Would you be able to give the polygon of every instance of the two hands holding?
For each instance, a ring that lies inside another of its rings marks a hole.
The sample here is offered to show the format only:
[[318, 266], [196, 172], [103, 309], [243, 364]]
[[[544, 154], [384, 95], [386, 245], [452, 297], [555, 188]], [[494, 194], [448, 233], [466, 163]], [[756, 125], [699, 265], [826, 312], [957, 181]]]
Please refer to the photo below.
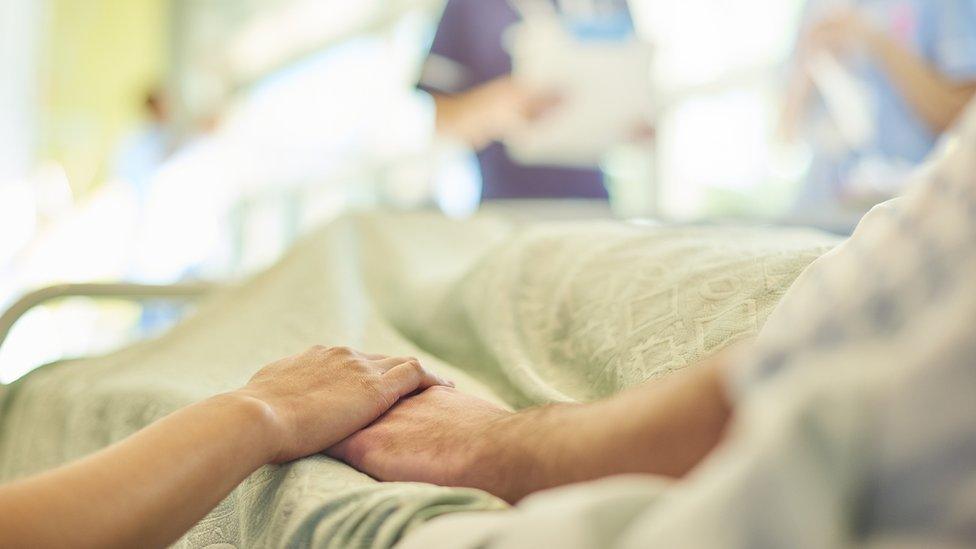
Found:
[[479, 488], [512, 502], [538, 490], [622, 473], [649, 473], [680, 476], [687, 472], [719, 442], [730, 412], [716, 362], [667, 379], [637, 387], [608, 400], [587, 404], [563, 404], [546, 406], [515, 413], [455, 390], [452, 384], [426, 371], [415, 359], [363, 354], [349, 349], [315, 348], [266, 367], [236, 394], [263, 405], [269, 421], [269, 462], [281, 463], [323, 451], [382, 481], [411, 481]]
[[346, 462], [380, 480], [423, 481], [445, 485], [467, 485], [463, 480], [480, 457], [473, 443], [511, 413], [495, 405], [455, 390], [453, 383], [429, 372], [414, 358], [368, 354], [345, 348], [314, 347], [302, 353], [280, 360], [259, 371], [246, 386], [230, 395], [253, 402], [260, 407], [267, 426], [261, 439], [266, 445], [266, 462], [281, 464], [321, 452]]
[[718, 444], [731, 412], [716, 362], [632, 389], [607, 400], [586, 404], [559, 404], [513, 413], [455, 390], [451, 383], [426, 370], [416, 359], [362, 353], [346, 348], [316, 347], [265, 366], [245, 386], [180, 409], [119, 442], [82, 459], [41, 474], [0, 485], [0, 545], [40, 547], [163, 547], [173, 543], [262, 465], [287, 463], [323, 451], [382, 481], [416, 481], [483, 489], [511, 502], [542, 489], [624, 473], [651, 473], [681, 477]]
[[471, 485], [464, 481], [482, 456], [474, 443], [513, 414], [495, 405], [455, 390], [452, 383], [427, 371], [415, 358], [368, 354], [345, 348], [314, 347], [302, 353], [280, 360], [259, 371], [246, 386], [229, 394], [233, 398], [249, 402], [260, 409], [263, 454], [265, 463], [284, 463], [322, 452], [348, 463], [380, 480], [423, 481], [445, 485]]
[[269, 463], [284, 463], [324, 451], [376, 420], [403, 398], [436, 386], [452, 388], [454, 384], [429, 372], [414, 358], [362, 353], [345, 347], [331, 348], [316, 346], [302, 353], [285, 358], [263, 368], [242, 388], [231, 393], [233, 397], [251, 401], [262, 408], [266, 418], [265, 441]]

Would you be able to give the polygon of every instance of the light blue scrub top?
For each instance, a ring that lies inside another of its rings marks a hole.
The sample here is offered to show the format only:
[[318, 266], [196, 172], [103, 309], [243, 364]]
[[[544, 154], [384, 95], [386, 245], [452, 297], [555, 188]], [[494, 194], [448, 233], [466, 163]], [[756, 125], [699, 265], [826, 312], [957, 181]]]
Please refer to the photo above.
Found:
[[[880, 66], [872, 58], [854, 60], [849, 66], [870, 91], [876, 111], [874, 139], [858, 151], [848, 151], [839, 156], [813, 142], [815, 159], [807, 184], [809, 194], [820, 195], [819, 199], [836, 200], [849, 173], [862, 159], [870, 157], [914, 165], [922, 162], [934, 147], [939, 136], [931, 131]], [[976, 0], [854, 0], [854, 4], [865, 13], [875, 25], [925, 59], [943, 74], [960, 81], [976, 79]], [[811, 0], [807, 7], [804, 25], [807, 29], [834, 6], [844, 3], [830, 0]], [[811, 206], [820, 201], [808, 196], [797, 206]]]

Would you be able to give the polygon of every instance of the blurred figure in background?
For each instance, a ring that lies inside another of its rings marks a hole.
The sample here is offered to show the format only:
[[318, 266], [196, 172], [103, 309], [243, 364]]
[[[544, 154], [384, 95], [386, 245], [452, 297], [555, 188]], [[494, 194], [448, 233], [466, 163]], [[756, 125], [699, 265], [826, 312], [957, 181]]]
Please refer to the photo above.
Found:
[[158, 86], [153, 88], [145, 95], [144, 108], [146, 119], [143, 125], [121, 143], [115, 158], [114, 178], [127, 184], [131, 187], [140, 204], [144, 202], [149, 190], [149, 184], [159, 166], [174, 152], [176, 144], [171, 128], [171, 105], [165, 92]]
[[[504, 31], [520, 19], [514, 0], [449, 0], [438, 28], [419, 85], [433, 96], [436, 106], [436, 124], [439, 132], [461, 140], [477, 150], [483, 181], [482, 200], [513, 199], [581, 198], [607, 200], [607, 193], [600, 170], [590, 169], [526, 166], [515, 162], [500, 142], [509, 132], [541, 116], [558, 101], [557, 97], [538, 96], [523, 89], [511, 77], [512, 59], [504, 44]], [[622, 2], [611, 2], [616, 5], [627, 6]]]
[[[173, 127], [172, 105], [168, 95], [161, 86], [154, 86], [145, 95], [143, 103], [145, 122], [121, 143], [116, 156], [113, 179], [129, 189], [134, 200], [133, 248], [125, 277], [128, 281], [140, 283], [160, 282], [154, 279], [152, 269], [146, 267], [140, 259], [140, 249], [145, 246], [147, 208], [151, 199], [157, 172], [177, 151], [180, 145]], [[185, 306], [169, 301], [143, 301], [137, 331], [142, 338], [161, 331], [182, 316]]]
[[839, 230], [851, 227], [868, 207], [897, 193], [907, 172], [929, 154], [941, 134], [952, 125], [976, 90], [976, 0], [810, 0], [797, 50], [798, 64], [785, 107], [782, 130], [788, 140], [802, 132], [813, 147], [813, 165], [797, 205], [797, 217]]

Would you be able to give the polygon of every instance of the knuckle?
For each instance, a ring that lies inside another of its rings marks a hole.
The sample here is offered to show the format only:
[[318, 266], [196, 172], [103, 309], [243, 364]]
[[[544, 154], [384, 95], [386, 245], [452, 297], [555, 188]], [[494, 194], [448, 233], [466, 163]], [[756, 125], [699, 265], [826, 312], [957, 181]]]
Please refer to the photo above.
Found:
[[348, 357], [353, 355], [354, 351], [350, 347], [344, 346], [337, 346], [329, 349], [330, 354], [341, 357]]
[[310, 354], [319, 354], [327, 351], [329, 348], [323, 345], [317, 344], [310, 347], [306, 352]]

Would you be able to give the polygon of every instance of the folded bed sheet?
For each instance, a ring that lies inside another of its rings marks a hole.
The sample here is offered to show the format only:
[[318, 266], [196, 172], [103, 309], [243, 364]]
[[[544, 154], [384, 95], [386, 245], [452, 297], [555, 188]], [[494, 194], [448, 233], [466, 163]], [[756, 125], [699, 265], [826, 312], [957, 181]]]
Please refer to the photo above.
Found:
[[[59, 363], [41, 369], [0, 392], [0, 483], [38, 472], [86, 455], [122, 438], [182, 406], [241, 385], [264, 364], [314, 344], [346, 345], [380, 353], [417, 356], [438, 372], [455, 380], [460, 389], [515, 409], [555, 401], [588, 401], [692, 364], [758, 332], [782, 294], [807, 265], [837, 243], [829, 236], [801, 230], [641, 227], [609, 222], [520, 224], [489, 216], [458, 222], [427, 214], [371, 214], [342, 217], [304, 240], [271, 269], [219, 294], [165, 335], [102, 357]], [[391, 547], [414, 526], [447, 513], [503, 510], [506, 504], [482, 491], [406, 483], [380, 483], [334, 460], [319, 456], [257, 471], [175, 545], [179, 547]]]

